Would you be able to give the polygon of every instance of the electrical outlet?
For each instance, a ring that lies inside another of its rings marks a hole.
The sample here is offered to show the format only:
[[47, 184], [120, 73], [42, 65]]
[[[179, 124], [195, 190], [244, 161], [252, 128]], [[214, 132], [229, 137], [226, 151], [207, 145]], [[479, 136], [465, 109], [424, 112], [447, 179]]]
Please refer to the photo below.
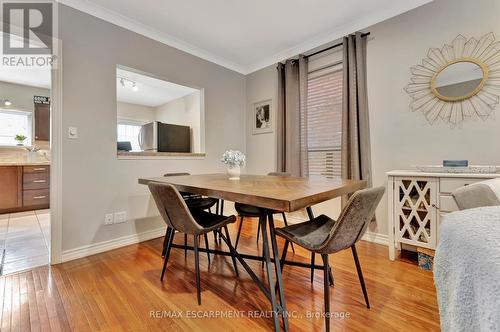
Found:
[[115, 224], [119, 223], [123, 223], [127, 221], [127, 213], [126, 211], [123, 211], [119, 212], [115, 212], [114, 215], [114, 222]]
[[104, 224], [106, 225], [110, 225], [114, 223], [113, 213], [107, 213], [109, 214], [105, 214]]

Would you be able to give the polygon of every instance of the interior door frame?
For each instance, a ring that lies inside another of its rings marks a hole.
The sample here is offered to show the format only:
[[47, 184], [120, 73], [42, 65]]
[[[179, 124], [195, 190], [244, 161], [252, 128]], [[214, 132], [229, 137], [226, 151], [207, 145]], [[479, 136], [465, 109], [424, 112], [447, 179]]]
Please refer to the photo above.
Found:
[[62, 111], [63, 107], [62, 94], [62, 41], [59, 39], [55, 39], [53, 50], [54, 59], [57, 65], [51, 69], [51, 96], [50, 129], [50, 146], [51, 150], [50, 161], [50, 223], [50, 265], [57, 264], [62, 262], [62, 158], [63, 134]]

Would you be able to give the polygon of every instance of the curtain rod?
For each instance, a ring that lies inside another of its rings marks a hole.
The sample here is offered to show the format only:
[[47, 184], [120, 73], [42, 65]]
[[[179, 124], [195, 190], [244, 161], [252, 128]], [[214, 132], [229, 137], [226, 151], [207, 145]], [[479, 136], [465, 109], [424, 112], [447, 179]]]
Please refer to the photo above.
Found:
[[[305, 58], [308, 58], [313, 56], [324, 52], [338, 47], [343, 45], [342, 41], [341, 43], [336, 44], [332, 46], [326, 48], [305, 56]], [[366, 32], [368, 33], [363, 33], [362, 32], [361, 37], [366, 37], [370, 35], [370, 32]]]

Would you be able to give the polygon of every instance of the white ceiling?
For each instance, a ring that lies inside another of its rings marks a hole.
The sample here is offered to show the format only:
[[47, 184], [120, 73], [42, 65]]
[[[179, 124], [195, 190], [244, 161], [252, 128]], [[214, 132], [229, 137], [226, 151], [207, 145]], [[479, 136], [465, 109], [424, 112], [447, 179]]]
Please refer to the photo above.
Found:
[[[42, 88], [50, 89], [51, 85], [51, 75], [49, 67], [25, 67], [21, 66], [15, 67], [10, 67], [0, 64], [0, 81]], [[15, 35], [10, 35], [12, 38], [18, 41], [22, 41], [22, 38], [18, 37]], [[0, 32], [0, 40], [2, 40], [4, 36], [2, 32]]]
[[60, 0], [60, 2], [200, 57], [245, 74], [249, 73], [282, 60], [330, 42], [352, 32], [364, 29], [374, 24], [429, 2], [433, 0], [278, 0], [181, 0]]
[[[134, 72], [125, 70], [117, 67], [117, 80], [116, 84], [117, 94], [117, 101], [152, 107], [156, 107], [171, 101], [193, 93], [199, 90], [161, 80]], [[125, 78], [131, 81], [125, 80], [125, 87], [122, 86], [120, 82], [120, 78]], [[129, 81], [135, 82], [137, 86], [137, 91], [132, 90], [132, 83]]]
[[50, 70], [46, 69], [36, 69], [8, 68], [2, 67], [0, 70], [0, 81], [35, 87], [50, 89], [51, 83], [51, 77]]

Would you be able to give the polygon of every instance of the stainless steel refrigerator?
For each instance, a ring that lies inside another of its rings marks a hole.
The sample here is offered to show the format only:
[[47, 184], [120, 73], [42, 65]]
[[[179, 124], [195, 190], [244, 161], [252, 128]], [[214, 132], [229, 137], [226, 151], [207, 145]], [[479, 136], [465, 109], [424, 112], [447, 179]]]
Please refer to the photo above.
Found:
[[163, 123], [158, 121], [153, 121], [142, 126], [139, 135], [139, 145], [142, 151], [155, 152], [184, 152], [188, 153], [191, 152], [191, 128], [187, 126], [176, 125]]

